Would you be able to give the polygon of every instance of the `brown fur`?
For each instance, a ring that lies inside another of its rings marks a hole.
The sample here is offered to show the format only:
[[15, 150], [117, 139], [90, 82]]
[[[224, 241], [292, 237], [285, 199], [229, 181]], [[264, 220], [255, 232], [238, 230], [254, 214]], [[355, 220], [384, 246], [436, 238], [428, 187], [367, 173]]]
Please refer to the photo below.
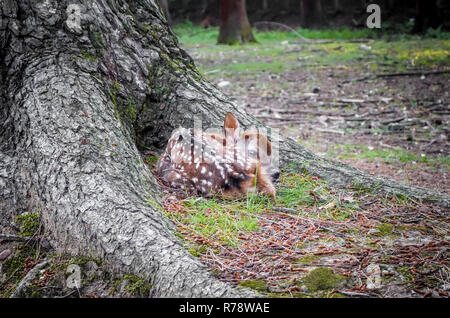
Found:
[[245, 132], [241, 135], [238, 121], [231, 113], [227, 113], [224, 121], [223, 134], [207, 134], [200, 131], [181, 129], [175, 131], [169, 141], [165, 151], [160, 157], [157, 163], [157, 174], [172, 187], [199, 193], [206, 196], [212, 193], [220, 193], [226, 197], [240, 197], [251, 191], [258, 191], [276, 198], [276, 192], [265, 166], [269, 165], [272, 151], [271, 145], [267, 137], [261, 134], [252, 132]]

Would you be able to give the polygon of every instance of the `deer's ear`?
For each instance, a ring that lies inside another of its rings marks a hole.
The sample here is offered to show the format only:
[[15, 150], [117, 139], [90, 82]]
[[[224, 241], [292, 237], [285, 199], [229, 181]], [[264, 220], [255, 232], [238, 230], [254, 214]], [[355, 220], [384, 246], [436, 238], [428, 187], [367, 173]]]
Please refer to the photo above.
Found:
[[232, 113], [228, 112], [226, 115], [224, 122], [224, 133], [226, 137], [229, 136], [237, 138], [239, 135], [239, 123], [235, 117]]

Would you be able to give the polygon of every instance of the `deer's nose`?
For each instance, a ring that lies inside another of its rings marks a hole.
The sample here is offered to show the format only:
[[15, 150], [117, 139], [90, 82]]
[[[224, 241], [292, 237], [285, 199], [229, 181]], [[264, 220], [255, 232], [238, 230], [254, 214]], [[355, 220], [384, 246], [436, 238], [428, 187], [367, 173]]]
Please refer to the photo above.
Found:
[[272, 180], [275, 181], [279, 179], [280, 175], [280, 171], [275, 171], [277, 172], [273, 172], [271, 175]]

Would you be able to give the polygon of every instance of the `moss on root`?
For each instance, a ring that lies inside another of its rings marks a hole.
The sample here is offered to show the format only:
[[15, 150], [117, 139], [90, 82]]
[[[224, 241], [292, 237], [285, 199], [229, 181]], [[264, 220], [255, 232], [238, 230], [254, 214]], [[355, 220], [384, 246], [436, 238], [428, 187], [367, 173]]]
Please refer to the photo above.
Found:
[[246, 280], [239, 283], [239, 286], [255, 290], [261, 292], [266, 292], [267, 290], [267, 284], [265, 280], [257, 279], [253, 280]]
[[20, 229], [20, 231], [19, 235], [22, 236], [32, 236], [39, 230], [40, 222], [39, 213], [28, 213], [17, 216], [16, 221]]
[[110, 294], [114, 294], [122, 288], [133, 296], [136, 297], [149, 297], [152, 286], [148, 281], [148, 280], [135, 275], [126, 275], [121, 278], [117, 279], [113, 284], [113, 286], [110, 291]]
[[331, 268], [324, 267], [320, 267], [313, 270], [306, 276], [301, 280], [299, 282], [307, 287], [310, 292], [326, 291], [331, 290], [339, 285], [345, 281], [345, 277], [340, 275], [334, 274]]

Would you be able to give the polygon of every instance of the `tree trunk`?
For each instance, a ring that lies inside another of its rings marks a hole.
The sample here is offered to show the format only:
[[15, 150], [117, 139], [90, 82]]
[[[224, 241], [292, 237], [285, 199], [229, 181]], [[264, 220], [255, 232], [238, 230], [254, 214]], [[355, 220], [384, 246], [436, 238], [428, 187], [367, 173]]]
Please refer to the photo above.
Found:
[[246, 9], [246, 0], [220, 0], [220, 29], [218, 39], [218, 43], [229, 44], [252, 42], [256, 42], [255, 41], [250, 24], [248, 20]]
[[[162, 150], [173, 129], [179, 126], [192, 127], [193, 116], [202, 119], [203, 128], [220, 126], [226, 112], [232, 111], [244, 127], [261, 124], [255, 119], [233, 105], [230, 100], [202, 77], [185, 51], [179, 48], [175, 37], [154, 0], [139, 1], [99, 0], [74, 4], [67, 0], [32, 2], [25, 0], [0, 0], [0, 101], [3, 106], [0, 110], [0, 209], [3, 220], [11, 219], [20, 212], [39, 210], [52, 244], [59, 249], [105, 259], [110, 268], [121, 273], [131, 273], [147, 277], [153, 286], [152, 295], [156, 297], [203, 297], [254, 296], [250, 291], [236, 289], [215, 279], [200, 262], [186, 251], [173, 234], [174, 228], [161, 212], [161, 190], [140, 156], [139, 148], [150, 147]], [[449, 196], [371, 176], [341, 163], [317, 157], [292, 140], [281, 137], [278, 149], [283, 166], [294, 163], [308, 172], [328, 179], [333, 185], [361, 184], [378, 192], [410, 195], [413, 199], [431, 201], [449, 207]]]
[[186, 251], [173, 234], [173, 226], [163, 217], [159, 203], [161, 194], [154, 178], [149, 172], [138, 152], [137, 143], [145, 144], [149, 135], [157, 145], [163, 145], [166, 135], [154, 134], [159, 126], [151, 124], [162, 114], [169, 117], [178, 115], [175, 109], [197, 109], [197, 100], [207, 96], [219, 103], [212, 86], [203, 81], [186, 53], [177, 47], [176, 39], [168, 27], [155, 1], [130, 1], [108, 0], [86, 1], [82, 5], [64, 1], [2, 1], [0, 32], [1, 115], [0, 208], [3, 217], [12, 217], [16, 212], [39, 209], [52, 243], [60, 249], [104, 258], [113, 270], [138, 274], [148, 277], [153, 287], [153, 296], [215, 297], [226, 296], [252, 296], [250, 292], [237, 290], [215, 279], [200, 262]]
[[158, 0], [158, 2], [169, 24], [171, 24], [171, 18], [169, 8], [168, 0]]
[[415, 18], [414, 25], [410, 33], [420, 33], [426, 31], [428, 27], [435, 28], [439, 27], [443, 22], [441, 16], [439, 15], [438, 0], [416, 0], [416, 13]]
[[268, 0], [262, 0], [262, 8], [263, 10], [267, 10], [268, 8]]
[[314, 26], [323, 26], [324, 22], [324, 17], [321, 0], [301, 0], [300, 3], [300, 23], [303, 27], [308, 28]]

